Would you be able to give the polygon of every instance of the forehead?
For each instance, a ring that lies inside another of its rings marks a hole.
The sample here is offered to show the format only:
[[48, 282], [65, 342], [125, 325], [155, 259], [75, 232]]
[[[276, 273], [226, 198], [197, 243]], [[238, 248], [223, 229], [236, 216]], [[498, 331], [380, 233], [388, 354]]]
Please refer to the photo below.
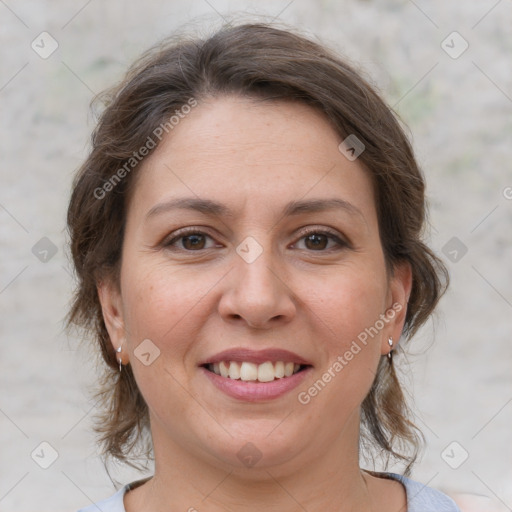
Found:
[[134, 208], [149, 208], [166, 198], [186, 196], [206, 197], [228, 203], [234, 212], [248, 206], [265, 205], [269, 208], [310, 196], [338, 196], [357, 204], [360, 209], [373, 209], [372, 184], [367, 172], [358, 161], [348, 161], [337, 148], [342, 139], [320, 112], [304, 104], [278, 101], [269, 102], [233, 97], [222, 97], [200, 102], [162, 141], [158, 148], [142, 163], [134, 190]]

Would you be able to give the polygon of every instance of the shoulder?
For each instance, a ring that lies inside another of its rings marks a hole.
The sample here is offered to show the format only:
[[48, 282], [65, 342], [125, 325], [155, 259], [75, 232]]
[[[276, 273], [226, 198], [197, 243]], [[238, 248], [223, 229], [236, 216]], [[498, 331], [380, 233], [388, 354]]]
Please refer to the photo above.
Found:
[[393, 473], [387, 473], [382, 475], [399, 481], [405, 486], [408, 505], [407, 512], [460, 512], [460, 510], [452, 499], [436, 489], [431, 488], [419, 482], [410, 479], [401, 475]]
[[147, 482], [152, 477], [150, 476], [126, 485], [110, 497], [79, 510], [78, 512], [126, 512], [124, 505], [124, 497], [127, 492], [136, 488]]
[[101, 501], [81, 509], [77, 512], [98, 512], [99, 509], [102, 512], [125, 512], [124, 503], [123, 499], [126, 492], [130, 489], [130, 485], [126, 485], [110, 497]]
[[[407, 512], [460, 512], [460, 510], [452, 499], [441, 492], [416, 481], [395, 473], [383, 473], [378, 476], [399, 481], [405, 487], [407, 498]], [[103, 512], [126, 512], [124, 506], [124, 496], [128, 490], [136, 485], [130, 484], [122, 488], [110, 497], [101, 501], [79, 510], [78, 512], [97, 512], [99, 508]]]

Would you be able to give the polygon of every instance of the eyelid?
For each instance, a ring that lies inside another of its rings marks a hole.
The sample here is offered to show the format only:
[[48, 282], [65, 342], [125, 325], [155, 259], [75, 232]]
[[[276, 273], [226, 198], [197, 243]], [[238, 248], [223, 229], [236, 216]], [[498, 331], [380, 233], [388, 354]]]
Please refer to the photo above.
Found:
[[[294, 244], [301, 240], [302, 238], [311, 234], [320, 234], [328, 236], [336, 241], [339, 246], [352, 248], [352, 245], [348, 238], [344, 236], [335, 230], [324, 226], [310, 226], [303, 228], [297, 233], [298, 239]], [[320, 252], [328, 252], [326, 251], [317, 251]]]
[[[162, 242], [162, 246], [167, 247], [178, 241], [182, 238], [194, 234], [203, 235], [211, 239], [216, 241], [213, 236], [209, 233], [207, 228], [199, 226], [190, 226], [182, 228], [175, 231], [169, 236], [165, 238]], [[187, 252], [193, 252], [192, 250]]]

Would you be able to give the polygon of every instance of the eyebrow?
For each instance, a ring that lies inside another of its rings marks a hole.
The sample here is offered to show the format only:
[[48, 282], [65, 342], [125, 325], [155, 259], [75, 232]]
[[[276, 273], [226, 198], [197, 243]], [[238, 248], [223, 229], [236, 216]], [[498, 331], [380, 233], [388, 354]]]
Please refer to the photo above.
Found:
[[[146, 219], [177, 209], [182, 209], [196, 211], [208, 215], [220, 217], [234, 217], [234, 213], [226, 206], [220, 203], [207, 199], [189, 197], [191, 198], [179, 198], [160, 203], [151, 208], [146, 215]], [[316, 199], [291, 201], [284, 207], [283, 216], [290, 216], [299, 215], [305, 213], [313, 213], [341, 209], [352, 215], [360, 216], [364, 220], [364, 216], [361, 211], [351, 203], [338, 198], [331, 198], [329, 199]]]

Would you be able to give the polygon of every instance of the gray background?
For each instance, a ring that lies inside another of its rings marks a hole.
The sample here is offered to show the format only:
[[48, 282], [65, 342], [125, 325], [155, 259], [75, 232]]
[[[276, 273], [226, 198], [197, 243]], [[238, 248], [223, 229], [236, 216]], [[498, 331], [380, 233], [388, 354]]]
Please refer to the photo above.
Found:
[[[116, 81], [140, 52], [192, 19], [196, 28], [217, 26], [228, 13], [243, 11], [247, 20], [263, 15], [294, 25], [330, 45], [361, 66], [410, 128], [416, 154], [427, 176], [432, 228], [427, 235], [433, 248], [446, 260], [452, 279], [451, 289], [442, 301], [438, 315], [414, 340], [405, 374], [428, 446], [412, 477], [457, 497], [467, 510], [512, 510], [512, 271], [512, 143], [512, 4], [510, 0], [469, 2], [378, 1], [228, 1], [214, 0], [133, 2], [0, 0], [0, 102], [1, 185], [0, 190], [0, 352], [0, 511], [71, 511], [111, 494], [115, 490], [98, 458], [90, 423], [95, 408], [88, 391], [95, 378], [93, 357], [76, 337], [66, 335], [62, 327], [73, 284], [66, 255], [65, 214], [72, 176], [86, 154], [93, 118], [88, 107], [93, 95]], [[30, 45], [41, 44], [43, 30], [58, 42], [57, 50], [44, 60]], [[113, 473], [123, 483], [135, 478], [134, 474], [121, 467]], [[50, 463], [53, 448], [59, 456], [47, 470], [39, 466]]]

